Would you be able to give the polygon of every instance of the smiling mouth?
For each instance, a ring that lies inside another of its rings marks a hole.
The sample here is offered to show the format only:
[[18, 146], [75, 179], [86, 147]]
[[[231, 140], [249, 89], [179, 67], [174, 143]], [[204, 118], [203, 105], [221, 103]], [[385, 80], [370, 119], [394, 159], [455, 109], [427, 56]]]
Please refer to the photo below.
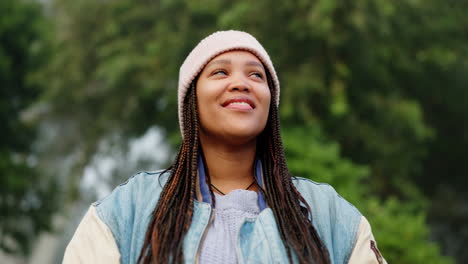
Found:
[[251, 110], [253, 109], [248, 103], [244, 102], [232, 102], [234, 103], [230, 103], [224, 107], [230, 109], [247, 110]]
[[255, 106], [251, 100], [246, 98], [234, 98], [230, 100], [229, 100], [222, 104], [223, 107], [225, 108], [239, 110], [252, 110], [256, 107]]

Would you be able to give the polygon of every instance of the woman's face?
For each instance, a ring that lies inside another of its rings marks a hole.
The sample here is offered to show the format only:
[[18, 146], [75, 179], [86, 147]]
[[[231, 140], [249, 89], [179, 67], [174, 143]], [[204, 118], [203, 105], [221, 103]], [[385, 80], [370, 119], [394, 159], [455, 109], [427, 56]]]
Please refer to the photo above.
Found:
[[240, 144], [256, 138], [264, 129], [267, 121], [271, 96], [264, 67], [258, 58], [249, 52], [245, 51], [230, 51], [219, 55], [214, 58], [205, 66], [198, 79], [196, 85], [197, 101], [201, 126], [200, 132], [202, 136], [207, 136], [211, 139], [218, 139], [226, 143]]

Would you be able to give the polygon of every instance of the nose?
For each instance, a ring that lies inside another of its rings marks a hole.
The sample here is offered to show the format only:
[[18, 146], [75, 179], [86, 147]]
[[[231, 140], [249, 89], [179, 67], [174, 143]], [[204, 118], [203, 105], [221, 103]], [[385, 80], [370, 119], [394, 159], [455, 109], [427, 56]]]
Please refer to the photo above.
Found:
[[246, 77], [242, 76], [232, 76], [233, 80], [230, 86], [229, 87], [229, 91], [234, 91], [249, 92], [251, 89], [252, 88]]

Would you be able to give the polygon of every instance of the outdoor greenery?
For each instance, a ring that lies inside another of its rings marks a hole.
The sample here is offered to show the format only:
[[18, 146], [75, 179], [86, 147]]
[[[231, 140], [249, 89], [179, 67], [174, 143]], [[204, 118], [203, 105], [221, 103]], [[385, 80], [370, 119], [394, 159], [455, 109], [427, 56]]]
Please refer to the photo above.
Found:
[[44, 19], [39, 5], [23, 1], [3, 0], [0, 3], [0, 129], [1, 133], [0, 142], [0, 251], [11, 253], [19, 253], [24, 254], [28, 252], [30, 244], [40, 231], [51, 230], [51, 216], [59, 206], [54, 200], [58, 195], [56, 182], [53, 178], [41, 175], [36, 165], [37, 159], [32, 152], [36, 129], [33, 124], [24, 122], [27, 118], [23, 110], [36, 100], [42, 91], [41, 86], [30, 79], [31, 73], [39, 69], [48, 59], [46, 49], [42, 45], [41, 33], [44, 25]]
[[[330, 184], [344, 197], [356, 206], [370, 221], [380, 249], [389, 263], [467, 263], [468, 253], [464, 248], [468, 241], [468, 194], [464, 189], [468, 181], [468, 43], [468, 1], [464, 0], [345, 0], [279, 1], [171, 0], [149, 1], [116, 0], [110, 1], [80, 0], [70, 1], [56, 0], [42, 4], [25, 0], [2, 0], [0, 4], [0, 117], [2, 136], [0, 140], [0, 245], [2, 250], [13, 250], [7, 246], [14, 242], [26, 254], [30, 238], [50, 227], [50, 215], [61, 208], [51, 200], [56, 195], [62, 197], [65, 205], [80, 198], [80, 184], [84, 167], [91, 162], [103, 143], [125, 150], [130, 140], [138, 137], [156, 125], [173, 148], [181, 141], [177, 120], [176, 90], [179, 67], [193, 46], [205, 36], [217, 30], [237, 29], [249, 32], [258, 38], [270, 54], [281, 81], [280, 114], [288, 164], [295, 175]], [[130, 175], [115, 174], [112, 181], [123, 180]]]

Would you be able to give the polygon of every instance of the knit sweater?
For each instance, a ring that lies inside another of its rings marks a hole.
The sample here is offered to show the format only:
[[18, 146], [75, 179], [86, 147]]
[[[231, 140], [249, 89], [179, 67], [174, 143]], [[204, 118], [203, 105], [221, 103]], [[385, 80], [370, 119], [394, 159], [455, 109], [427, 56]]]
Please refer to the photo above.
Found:
[[236, 245], [239, 229], [245, 218], [256, 218], [260, 211], [257, 200], [257, 192], [238, 189], [231, 192], [224, 196], [215, 193], [216, 207], [213, 213], [215, 214], [214, 219], [207, 232], [206, 237], [203, 243], [200, 258], [200, 263], [205, 264], [224, 263], [228, 264], [233, 263], [237, 263], [236, 254]]

